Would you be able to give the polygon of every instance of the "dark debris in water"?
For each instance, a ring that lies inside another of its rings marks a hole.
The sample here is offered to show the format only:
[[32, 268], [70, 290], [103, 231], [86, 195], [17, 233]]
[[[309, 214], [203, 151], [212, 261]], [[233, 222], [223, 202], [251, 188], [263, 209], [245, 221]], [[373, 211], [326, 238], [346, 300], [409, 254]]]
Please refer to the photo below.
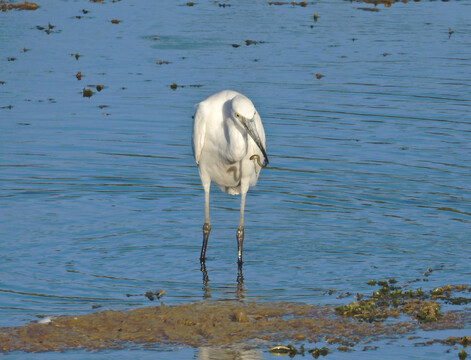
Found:
[[165, 294], [165, 290], [158, 290], [154, 292], [149, 291], [144, 294], [150, 301], [154, 301], [155, 298], [159, 299]]
[[242, 42], [244, 43], [244, 44], [248, 46], [250, 45], [254, 45], [264, 43], [264, 41], [248, 40], [246, 40]]
[[378, 12], [379, 10], [378, 8], [374, 7], [357, 7], [358, 10], [369, 11], [374, 12]]
[[57, 29], [55, 31], [56, 26], [51, 24], [52, 23], [47, 23], [49, 24], [44, 26], [40, 25], [36, 25], [36, 29], [42, 31], [47, 34], [55, 33], [59, 33], [62, 31]]
[[[259, 44], [263, 44], [265, 42], [263, 41], [249, 40], [249, 39], [244, 41], [241, 43], [247, 46]], [[241, 46], [241, 44], [230, 44], [232, 47], [237, 48]]]
[[298, 2], [292, 1], [288, 2], [276, 1], [269, 1], [268, 4], [271, 5], [288, 5], [306, 7], [308, 4], [308, 2], [304, 1]]
[[177, 88], [192, 87], [201, 87], [204, 85], [198, 84], [182, 85], [176, 83], [172, 83], [172, 84], [168, 86], [173, 90], [176, 90]]

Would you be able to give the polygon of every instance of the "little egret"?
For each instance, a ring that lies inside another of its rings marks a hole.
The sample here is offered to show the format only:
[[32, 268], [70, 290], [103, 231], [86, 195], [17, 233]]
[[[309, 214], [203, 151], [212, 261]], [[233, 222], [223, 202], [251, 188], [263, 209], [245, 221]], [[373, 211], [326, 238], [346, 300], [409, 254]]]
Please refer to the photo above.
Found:
[[[223, 191], [232, 195], [241, 194], [240, 213], [239, 225], [236, 234], [238, 249], [238, 262], [242, 265], [242, 250], [244, 238], [244, 213], [246, 194], [250, 186], [255, 186], [261, 169], [269, 163], [265, 148], [265, 134], [261, 119], [251, 100], [236, 91], [224, 90], [209, 97], [197, 105], [194, 117], [193, 136], [193, 152], [205, 194], [205, 212], [203, 230], [203, 241], [200, 260], [204, 264], [207, 244], [210, 232], [209, 201], [210, 185], [212, 181]], [[263, 163], [259, 160], [263, 157]]]

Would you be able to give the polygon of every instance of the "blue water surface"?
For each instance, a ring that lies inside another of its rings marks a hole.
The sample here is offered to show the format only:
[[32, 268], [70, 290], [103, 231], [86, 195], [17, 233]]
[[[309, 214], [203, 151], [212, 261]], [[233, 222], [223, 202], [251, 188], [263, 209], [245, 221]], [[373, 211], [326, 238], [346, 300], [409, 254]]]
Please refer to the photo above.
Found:
[[[201, 1], [192, 6], [173, 1], [43, 1], [38, 10], [0, 12], [0, 326], [17, 326], [37, 320], [37, 316], [90, 313], [96, 309], [125, 309], [153, 305], [143, 294], [147, 291], [166, 290], [162, 301], [168, 305], [201, 300], [289, 301], [332, 305], [354, 301], [353, 296], [339, 299], [336, 294], [372, 291], [366, 281], [394, 278], [400, 283], [429, 290], [447, 284], [470, 284], [471, 179], [471, 5], [468, 1], [398, 3], [369, 12], [359, 8], [373, 5], [342, 1], [313, 1], [306, 6], [270, 5], [265, 1]], [[271, 166], [263, 170], [258, 183], [247, 195], [242, 293], [238, 287], [236, 232], [240, 199], [222, 193], [214, 186], [211, 195], [211, 231], [206, 264], [209, 281], [205, 287], [198, 259], [202, 237], [204, 198], [191, 148], [192, 117], [195, 103], [222, 89], [236, 89], [251, 98], [263, 118]], [[201, 349], [164, 347], [35, 355], [39, 358], [85, 358], [92, 355], [104, 358], [275, 358], [264, 349]], [[397, 359], [398, 351], [412, 359], [456, 358], [458, 353], [443, 346], [415, 347], [413, 341], [399, 339], [381, 343], [381, 359]], [[362, 352], [360, 344], [355, 352], [329, 354], [329, 359], [378, 359], [377, 351]], [[84, 88], [95, 91], [91, 99], [81, 96]], [[469, 326], [454, 336], [469, 334]], [[258, 44], [246, 45], [245, 40], [256, 40]], [[17, 358], [34, 357], [18, 353]], [[421, 332], [422, 339], [433, 335]]]

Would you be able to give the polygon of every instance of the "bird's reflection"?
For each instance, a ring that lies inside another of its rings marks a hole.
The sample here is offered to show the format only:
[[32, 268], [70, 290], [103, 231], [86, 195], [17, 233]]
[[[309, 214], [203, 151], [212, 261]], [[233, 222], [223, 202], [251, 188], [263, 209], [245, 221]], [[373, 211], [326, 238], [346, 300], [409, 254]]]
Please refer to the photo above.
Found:
[[199, 347], [196, 357], [200, 360], [210, 360], [214, 359], [223, 360], [258, 360], [263, 358], [261, 352], [257, 350], [246, 349], [239, 345], [233, 345], [228, 348], [216, 347]]
[[242, 267], [242, 263], [238, 263], [238, 267], [237, 286], [236, 294], [238, 300], [243, 300], [245, 297], [245, 292], [243, 284], [244, 283], [244, 279]]
[[204, 293], [203, 295], [203, 299], [207, 299], [211, 297], [210, 292], [210, 288], [208, 284], [209, 283], [209, 279], [206, 268], [205, 262], [201, 262], [201, 271], [203, 275], [203, 289]]
[[[236, 299], [240, 301], [245, 299], [244, 279], [243, 272], [243, 268], [242, 263], [238, 263], [238, 273], [236, 281], [237, 282], [236, 287]], [[201, 262], [201, 267], [200, 269], [202, 273], [203, 277], [203, 299], [207, 299], [211, 297], [211, 292], [210, 294], [211, 289], [209, 285], [210, 280], [209, 279], [208, 273], [205, 262]]]

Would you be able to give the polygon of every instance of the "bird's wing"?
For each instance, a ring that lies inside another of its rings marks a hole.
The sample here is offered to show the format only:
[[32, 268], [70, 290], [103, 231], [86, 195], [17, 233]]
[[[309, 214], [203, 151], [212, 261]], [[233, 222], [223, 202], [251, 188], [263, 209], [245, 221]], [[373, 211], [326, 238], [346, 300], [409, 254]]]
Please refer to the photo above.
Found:
[[205, 138], [206, 128], [206, 122], [204, 112], [204, 106], [201, 102], [195, 106], [197, 107], [196, 112], [194, 116], [193, 135], [193, 151], [196, 163], [199, 164], [200, 157], [203, 147]]

